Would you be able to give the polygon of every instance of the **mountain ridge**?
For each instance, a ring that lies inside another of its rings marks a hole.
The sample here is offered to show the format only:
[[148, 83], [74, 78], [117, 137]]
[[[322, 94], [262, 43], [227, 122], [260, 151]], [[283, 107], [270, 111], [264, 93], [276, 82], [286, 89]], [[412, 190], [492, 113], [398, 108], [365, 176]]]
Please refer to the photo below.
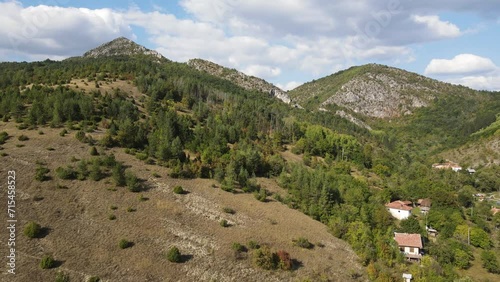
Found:
[[253, 76], [246, 75], [242, 72], [235, 69], [230, 69], [207, 60], [196, 58], [197, 59], [192, 59], [187, 62], [188, 65], [200, 71], [203, 71], [210, 74], [230, 81], [248, 90], [257, 90], [261, 92], [268, 93], [273, 96], [279, 99], [285, 103], [289, 105], [292, 101], [286, 92], [278, 87], [268, 82], [263, 79]]

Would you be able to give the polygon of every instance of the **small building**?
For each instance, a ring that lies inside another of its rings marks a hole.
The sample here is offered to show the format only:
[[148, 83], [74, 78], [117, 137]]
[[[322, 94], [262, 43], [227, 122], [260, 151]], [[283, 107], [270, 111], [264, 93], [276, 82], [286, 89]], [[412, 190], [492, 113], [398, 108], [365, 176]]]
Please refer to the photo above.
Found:
[[432, 165], [432, 168], [437, 169], [451, 169], [456, 172], [463, 170], [461, 169], [463, 168], [456, 163], [448, 160], [446, 162], [442, 163], [436, 163]]
[[423, 247], [422, 239], [420, 234], [416, 234], [400, 233], [394, 232], [394, 239], [397, 243], [400, 250], [405, 256], [409, 261], [420, 261], [422, 255], [421, 251]]
[[429, 212], [431, 205], [431, 200], [428, 198], [424, 198], [426, 199], [418, 199], [417, 204], [420, 207], [421, 213], [425, 213], [424, 214]]
[[399, 200], [392, 202], [385, 205], [388, 211], [390, 212], [392, 216], [400, 220], [403, 220], [408, 218], [411, 214], [411, 212], [413, 208], [410, 201], [402, 201]]

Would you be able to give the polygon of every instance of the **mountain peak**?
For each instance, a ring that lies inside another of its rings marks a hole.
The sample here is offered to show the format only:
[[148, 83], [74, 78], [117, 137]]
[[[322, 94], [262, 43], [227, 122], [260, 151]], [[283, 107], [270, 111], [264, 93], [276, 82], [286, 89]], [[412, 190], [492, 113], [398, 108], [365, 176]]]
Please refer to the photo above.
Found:
[[146, 48], [125, 37], [118, 37], [118, 38], [103, 44], [95, 48], [84, 53], [83, 57], [88, 58], [94, 58], [116, 56], [122, 56], [145, 55], [150, 56], [155, 58], [159, 60], [166, 60], [163, 56], [157, 52]]

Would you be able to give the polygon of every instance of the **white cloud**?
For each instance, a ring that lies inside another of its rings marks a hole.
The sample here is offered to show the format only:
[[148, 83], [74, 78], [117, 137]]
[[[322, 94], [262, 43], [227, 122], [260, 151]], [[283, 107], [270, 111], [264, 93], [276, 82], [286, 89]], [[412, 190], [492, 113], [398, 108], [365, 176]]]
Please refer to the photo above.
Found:
[[426, 25], [431, 33], [438, 38], [447, 38], [447, 37], [451, 38], [460, 36], [461, 32], [459, 28], [455, 25], [447, 21], [441, 21], [438, 16], [432, 15], [434, 16], [422, 16], [414, 15], [412, 18], [415, 23]]
[[293, 89], [301, 85], [303, 83], [295, 81], [290, 81], [283, 85], [284, 84], [277, 83], [276, 86], [286, 91], [292, 90]]
[[463, 85], [478, 90], [487, 90], [500, 91], [500, 68], [493, 63], [491, 59], [471, 54], [460, 54], [451, 59], [433, 59], [428, 65], [425, 70], [425, 74], [433, 76], [435, 78], [443, 80], [450, 83]]
[[425, 70], [425, 75], [447, 75], [460, 74], [464, 75], [471, 74], [484, 73], [492, 71], [498, 68], [495, 65], [490, 59], [471, 54], [461, 54], [456, 56], [452, 60], [444, 59], [433, 59], [428, 65]]
[[122, 15], [110, 9], [102, 9], [92, 10], [84, 8], [65, 8], [41, 5], [24, 7], [18, 2], [13, 1], [9, 2], [0, 2], [0, 37], [4, 39], [0, 41], [0, 48], [12, 55], [24, 57], [29, 59], [44, 58], [58, 58], [81, 54], [85, 51], [102, 43], [122, 35], [132, 37], [132, 32], [129, 26], [124, 20]]
[[447, 79], [446, 81], [454, 84], [458, 84], [462, 85], [467, 86], [474, 89], [481, 90], [500, 91], [500, 73], [496, 73], [491, 75], [475, 76], [469, 76], [458, 78], [451, 79]]
[[242, 71], [242, 72], [248, 75], [255, 76], [260, 78], [264, 77], [266, 78], [270, 78], [278, 76], [281, 74], [281, 69], [277, 67], [268, 66], [264, 65], [251, 65], [247, 67]]

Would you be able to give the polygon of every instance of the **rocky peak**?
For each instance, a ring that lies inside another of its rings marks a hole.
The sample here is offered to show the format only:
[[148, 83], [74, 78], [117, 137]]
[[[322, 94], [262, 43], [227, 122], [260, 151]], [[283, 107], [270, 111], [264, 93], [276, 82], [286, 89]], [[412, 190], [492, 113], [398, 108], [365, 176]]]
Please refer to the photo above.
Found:
[[145, 55], [153, 57], [158, 60], [166, 60], [163, 56], [157, 52], [149, 49], [134, 42], [124, 37], [120, 37], [109, 42], [103, 44], [98, 47], [86, 52], [82, 57], [90, 58], [94, 58], [114, 56], [126, 56], [141, 55]]
[[209, 61], [201, 59], [192, 59], [188, 61], [188, 65], [200, 71], [203, 71], [210, 74], [232, 82], [248, 90], [254, 90], [266, 93], [279, 99], [288, 104], [290, 104], [291, 100], [287, 93], [278, 87], [262, 79], [252, 76], [247, 75], [235, 69], [230, 69]]

